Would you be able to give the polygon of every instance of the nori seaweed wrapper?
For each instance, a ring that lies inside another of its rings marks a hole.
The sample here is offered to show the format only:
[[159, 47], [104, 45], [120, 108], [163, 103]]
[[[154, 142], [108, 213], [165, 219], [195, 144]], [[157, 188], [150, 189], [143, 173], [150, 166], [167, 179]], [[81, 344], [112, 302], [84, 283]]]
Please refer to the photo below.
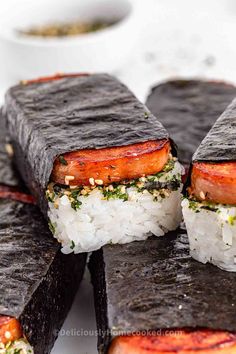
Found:
[[[35, 354], [46, 354], [50, 352], [57, 337], [58, 331], [61, 327], [67, 315], [84, 272], [86, 261], [86, 254], [74, 255], [63, 255], [57, 241], [53, 239], [46, 223], [38, 208], [32, 204], [25, 204], [16, 200], [4, 199], [0, 198], [0, 315], [6, 315], [14, 317], [20, 321], [23, 331], [30, 343], [34, 348]], [[5, 148], [6, 138], [7, 138], [4, 121], [0, 110], [0, 185], [17, 187], [11, 190], [19, 195], [25, 190], [13, 169]]]
[[36, 206], [11, 200], [0, 199], [0, 314], [15, 317], [20, 321], [23, 331], [30, 343], [34, 348], [35, 354], [50, 353], [58, 332], [62, 325], [69, 310], [84, 272], [86, 260], [86, 255], [63, 255], [60, 250], [60, 246], [52, 237], [45, 221]]
[[227, 108], [223, 113], [218, 119], [200, 145], [195, 153], [193, 157], [193, 161], [213, 162], [232, 161], [236, 161], [236, 98]]
[[115, 146], [122, 146], [151, 140], [168, 139], [168, 133], [149, 110], [142, 104], [138, 100], [126, 87], [113, 77], [105, 74], [98, 74], [81, 77], [72, 77], [41, 83], [20, 84], [12, 88], [7, 92], [4, 110], [7, 120], [8, 128], [15, 152], [15, 159], [19, 170], [27, 186], [37, 198], [43, 212], [46, 213], [47, 209], [45, 197], [45, 188], [47, 187], [55, 158], [63, 153], [83, 149], [94, 148], [98, 149]]
[[13, 166], [12, 159], [7, 153], [6, 148], [6, 144], [9, 143], [9, 139], [7, 135], [7, 132], [5, 120], [3, 116], [0, 107], [0, 184], [2, 184], [14, 187], [19, 186], [22, 184], [17, 172]]
[[236, 87], [227, 83], [215, 81], [187, 80], [172, 80], [153, 87], [147, 99], [146, 103], [148, 107], [152, 112], [165, 127], [178, 146], [178, 157], [180, 161], [185, 164], [189, 164], [195, 151], [208, 132], [217, 119], [236, 96]]
[[188, 328], [200, 328], [205, 327], [232, 331], [236, 332], [236, 318], [235, 314], [236, 300], [236, 273], [225, 272], [210, 264], [205, 265], [192, 259], [189, 253], [188, 237], [185, 230], [179, 230], [160, 238], [152, 238], [145, 241], [135, 242], [125, 245], [108, 245], [98, 251], [94, 252], [90, 260], [90, 268], [94, 289], [97, 324], [100, 335], [98, 339], [98, 353], [106, 353], [111, 340], [114, 336], [142, 331], [153, 331], [161, 329]]

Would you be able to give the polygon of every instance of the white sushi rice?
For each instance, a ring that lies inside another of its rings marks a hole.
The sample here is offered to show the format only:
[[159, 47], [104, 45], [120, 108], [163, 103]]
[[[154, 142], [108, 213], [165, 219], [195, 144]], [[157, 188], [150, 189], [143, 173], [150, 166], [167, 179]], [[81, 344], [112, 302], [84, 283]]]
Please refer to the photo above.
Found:
[[27, 341], [27, 340], [23, 338], [21, 339], [15, 340], [14, 342], [10, 342], [5, 345], [1, 343], [0, 344], [0, 354], [17, 354], [15, 353], [24, 354], [34, 354], [34, 350], [33, 349]]
[[[182, 183], [177, 190], [165, 190], [165, 197], [155, 199], [153, 195], [146, 189], [141, 192], [135, 187], [126, 188], [126, 192], [128, 196], [128, 200], [116, 199], [105, 199], [101, 191], [97, 188], [90, 192], [88, 196], [79, 195], [78, 199], [82, 204], [78, 210], [74, 210], [71, 206], [71, 202], [66, 194], [57, 199], [57, 208], [54, 203], [49, 203], [49, 218], [54, 230], [54, 236], [62, 245], [62, 249], [63, 253], [72, 253], [89, 252], [98, 249], [106, 244], [122, 244], [137, 240], [143, 240], [152, 234], [156, 236], [163, 236], [167, 231], [176, 229], [181, 221], [182, 217], [181, 208], [181, 199]], [[170, 178], [177, 175], [180, 179], [183, 172], [182, 167], [177, 161], [173, 170], [159, 179]]]
[[215, 204], [216, 210], [207, 210], [202, 208], [203, 204], [196, 202], [192, 202], [185, 198], [182, 202], [182, 207], [184, 219], [186, 225], [190, 246], [190, 253], [193, 258], [203, 263], [209, 262], [224, 270], [236, 272], [236, 207], [232, 206], [216, 205]]

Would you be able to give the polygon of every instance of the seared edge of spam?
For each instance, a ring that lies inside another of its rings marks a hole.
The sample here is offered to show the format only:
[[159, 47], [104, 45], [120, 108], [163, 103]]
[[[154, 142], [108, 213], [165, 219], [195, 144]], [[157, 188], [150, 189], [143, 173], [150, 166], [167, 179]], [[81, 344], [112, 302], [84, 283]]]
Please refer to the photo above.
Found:
[[74, 186], [95, 185], [93, 184], [105, 185], [139, 178], [143, 176], [152, 175], [162, 171], [170, 156], [171, 147], [168, 139], [162, 139], [164, 140], [148, 141], [143, 143], [139, 143], [126, 146], [101, 149], [89, 149], [68, 153], [60, 156], [55, 160], [53, 169], [50, 180], [58, 184]]
[[14, 148], [17, 165], [20, 172], [30, 190], [35, 194], [41, 206], [43, 212], [46, 213], [47, 207], [45, 197], [45, 188], [47, 187], [55, 158], [63, 153], [78, 150], [92, 148], [96, 149], [115, 146], [122, 146], [150, 140], [156, 140], [168, 138], [168, 134], [163, 127], [144, 105], [140, 103], [134, 95], [121, 83], [117, 79], [105, 74], [97, 74], [86, 76], [65, 78], [49, 82], [26, 84], [20, 84], [10, 89], [6, 94], [4, 110], [7, 120], [9, 132]]
[[201, 142], [217, 119], [236, 96], [236, 87], [231, 84], [225, 82], [215, 81], [187, 80], [177, 80], [179, 79], [165, 82], [153, 87], [147, 99], [146, 104], [151, 111], [166, 128], [178, 147], [178, 157], [181, 162], [189, 164], [195, 151]]
[[77, 256], [73, 255], [65, 256], [60, 252], [60, 247], [54, 239], [53, 241], [47, 226], [39, 212], [38, 208], [33, 205], [5, 199], [0, 199], [0, 244], [1, 248], [0, 267], [0, 314], [14, 317], [20, 321], [24, 334], [33, 347], [36, 354], [49, 353], [57, 336], [57, 332], [60, 328], [69, 310], [85, 268], [86, 256], [84, 254]]
[[159, 331], [155, 334], [143, 335], [121, 336], [114, 339], [109, 350], [109, 354], [166, 354], [184, 354], [188, 353], [195, 354], [234, 354], [236, 349], [236, 334], [225, 331], [202, 329], [191, 330], [185, 329], [177, 330], [179, 329], [174, 329], [171, 331]]
[[[204, 265], [193, 260], [189, 254], [189, 247], [186, 232], [181, 229], [175, 232], [169, 233], [165, 238], [151, 239], [143, 242], [135, 242], [125, 245], [112, 245], [106, 246], [101, 250], [94, 252], [90, 260], [90, 268], [94, 290], [98, 329], [106, 329], [105, 334], [109, 333], [117, 335], [140, 331], [177, 328], [206, 328], [236, 331], [236, 321], [233, 309], [236, 305], [236, 273], [224, 273], [219, 269], [210, 265]], [[100, 353], [105, 353], [108, 347], [109, 336], [99, 336], [99, 347]], [[101, 304], [101, 293], [103, 300]]]

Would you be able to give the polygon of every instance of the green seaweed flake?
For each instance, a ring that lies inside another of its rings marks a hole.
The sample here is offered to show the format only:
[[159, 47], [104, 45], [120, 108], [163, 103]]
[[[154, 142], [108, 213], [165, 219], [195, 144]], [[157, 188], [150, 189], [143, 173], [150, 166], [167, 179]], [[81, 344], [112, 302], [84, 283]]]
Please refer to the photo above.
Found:
[[68, 163], [65, 159], [63, 155], [60, 155], [59, 158], [60, 163], [64, 165], [68, 165]]
[[71, 203], [71, 207], [76, 211], [76, 210], [80, 209], [80, 208], [82, 204], [82, 202], [78, 200], [78, 196], [79, 196], [82, 189], [82, 187], [72, 191], [69, 198], [70, 198]]
[[76, 199], [77, 199], [77, 198], [80, 194], [80, 193], [83, 188], [82, 187], [75, 190], [72, 191], [70, 195], [71, 198]]
[[[175, 161], [173, 159], [169, 159], [161, 171], [151, 176], [147, 176], [148, 181], [152, 182], [156, 181], [160, 178], [164, 176], [164, 175], [172, 170], [174, 170], [173, 169], [175, 165]], [[178, 176], [179, 179], [181, 179], [181, 175], [179, 173], [175, 176]], [[175, 177], [174, 175], [171, 179]]]
[[207, 204], [206, 202], [199, 208], [204, 209], [210, 211], [217, 212], [218, 209], [213, 205], [210, 203]]
[[236, 220], [236, 216], [228, 216], [228, 223], [232, 226], [234, 226]]
[[70, 248], [73, 250], [75, 248], [75, 244], [73, 240], [72, 239]]
[[49, 202], [53, 203], [55, 198], [55, 193], [54, 192], [50, 192], [48, 189], [46, 192], [46, 197]]
[[104, 198], [108, 200], [111, 199], [124, 199], [122, 200], [127, 201], [128, 199], [128, 194], [121, 191], [121, 187], [117, 186], [119, 187], [114, 187], [113, 191], [104, 189], [102, 191]]
[[55, 234], [56, 229], [56, 225], [54, 224], [50, 221], [48, 223], [49, 228], [53, 235]]
[[198, 207], [198, 203], [194, 201], [190, 200], [189, 201], [189, 209], [190, 209], [197, 213], [200, 212], [199, 208]]
[[82, 202], [77, 199], [75, 199], [71, 201], [71, 206], [75, 211], [79, 209], [80, 209], [80, 208], [82, 204]]
[[164, 167], [162, 171], [166, 173], [170, 172], [174, 167], [175, 163], [176, 162], [172, 159], [169, 159], [165, 166]]
[[194, 200], [189, 199], [189, 208], [196, 212], [197, 213], [201, 211], [199, 210], [204, 210], [211, 211], [215, 212], [219, 214], [220, 212], [216, 205], [215, 205], [210, 202], [204, 201], [200, 203], [196, 200], [192, 199]]
[[14, 349], [9, 348], [9, 349], [6, 350], [6, 354], [22, 354], [23, 352], [21, 348], [17, 349], [18, 348]]

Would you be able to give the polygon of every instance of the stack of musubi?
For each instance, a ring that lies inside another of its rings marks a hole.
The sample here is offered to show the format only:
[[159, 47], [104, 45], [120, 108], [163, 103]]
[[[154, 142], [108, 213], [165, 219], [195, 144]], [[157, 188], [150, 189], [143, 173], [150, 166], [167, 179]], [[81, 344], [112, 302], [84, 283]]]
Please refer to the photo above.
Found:
[[[236, 354], [236, 320], [235, 313], [232, 309], [236, 302], [236, 273], [221, 271], [219, 268], [197, 262], [189, 255], [189, 246], [187, 234], [183, 226], [163, 237], [156, 239], [154, 237], [144, 241], [131, 243], [123, 245], [107, 245], [92, 254], [89, 264], [94, 288], [94, 294], [98, 333], [98, 350], [99, 354], [219, 354]], [[164, 83], [154, 88], [148, 99], [151, 109], [155, 114], [172, 133], [181, 153], [180, 158], [188, 165], [192, 157], [191, 151], [195, 151], [211, 127], [236, 95], [236, 87], [220, 82], [178, 80]], [[189, 144], [183, 139], [187, 134]], [[174, 125], [177, 129], [173, 129], [173, 117], [175, 117]]]
[[236, 100], [234, 100], [216, 122], [198, 148], [193, 157], [192, 167], [190, 172], [189, 185], [187, 189], [187, 196], [182, 203], [184, 219], [186, 224], [190, 243], [191, 255], [196, 259], [204, 263], [210, 262], [227, 271], [236, 271]]
[[51, 231], [61, 244], [64, 253], [90, 251], [95, 250], [108, 243], [125, 243], [136, 240], [146, 239], [151, 233], [157, 236], [163, 236], [167, 231], [176, 229], [181, 221], [181, 192], [182, 188], [181, 177], [183, 170], [176, 157], [174, 147], [165, 129], [144, 105], [140, 103], [128, 89], [116, 79], [106, 74], [74, 75], [42, 79], [38, 81], [25, 82], [12, 88], [7, 92], [4, 113], [7, 119], [9, 132], [15, 153], [15, 160], [25, 182], [36, 198], [45, 216], [49, 218]]

